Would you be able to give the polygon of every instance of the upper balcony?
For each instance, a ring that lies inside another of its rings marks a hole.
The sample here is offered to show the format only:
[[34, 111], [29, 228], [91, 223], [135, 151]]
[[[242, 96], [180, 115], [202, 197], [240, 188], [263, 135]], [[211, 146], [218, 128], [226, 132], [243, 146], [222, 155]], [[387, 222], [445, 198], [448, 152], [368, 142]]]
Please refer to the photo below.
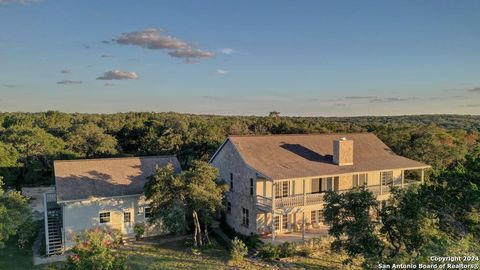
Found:
[[[324, 198], [325, 192], [320, 193], [313, 193], [288, 196], [275, 198], [274, 205], [272, 198], [258, 195], [256, 197], [256, 204], [258, 208], [264, 211], [272, 211], [272, 208], [276, 209], [283, 208], [289, 208], [322, 204], [324, 203]], [[384, 185], [370, 185], [365, 187], [375, 195], [375, 196], [386, 195], [390, 194], [391, 187], [397, 187], [401, 188], [405, 187], [409, 185], [421, 184], [423, 182], [418, 180], [404, 179], [403, 184], [396, 184], [388, 186]], [[336, 192], [341, 193], [347, 192], [352, 189], [347, 189], [343, 190], [336, 190]]]

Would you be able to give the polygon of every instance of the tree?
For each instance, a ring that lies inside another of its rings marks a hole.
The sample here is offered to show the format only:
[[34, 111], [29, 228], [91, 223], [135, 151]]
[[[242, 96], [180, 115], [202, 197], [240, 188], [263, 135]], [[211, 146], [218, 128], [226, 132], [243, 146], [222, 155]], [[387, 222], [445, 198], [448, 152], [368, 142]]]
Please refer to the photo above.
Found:
[[109, 156], [118, 153], [117, 146], [117, 140], [112, 136], [104, 133], [103, 129], [92, 123], [86, 123], [88, 124], [76, 126], [67, 139], [68, 147], [75, 152], [80, 154], [86, 157], [105, 156]]
[[[184, 232], [187, 226], [187, 219], [190, 215], [194, 230], [194, 246], [201, 246], [205, 242], [209, 242], [208, 233], [207, 229], [213, 215], [218, 208], [222, 207], [223, 192], [225, 191], [225, 186], [221, 183], [216, 182], [218, 170], [205, 162], [195, 161], [190, 169], [184, 171], [179, 174], [175, 174], [172, 165], [168, 165], [162, 168], [158, 168], [145, 185], [145, 193], [147, 200], [151, 201], [152, 221], [156, 218], [160, 218], [168, 230], [178, 233]], [[203, 230], [201, 224], [203, 224]]]
[[0, 176], [0, 248], [3, 248], [6, 241], [12, 236], [17, 235], [18, 237], [18, 245], [23, 246], [32, 237], [34, 229], [31, 214], [31, 209], [28, 204], [28, 199], [17, 191], [10, 191], [5, 193], [2, 188], [4, 185]]
[[359, 256], [363, 256], [365, 260], [364, 267], [368, 269], [374, 265], [382, 256], [384, 248], [383, 243], [375, 230], [375, 224], [370, 211], [378, 209], [378, 202], [373, 194], [365, 189], [360, 190], [354, 190], [340, 194], [329, 190], [325, 196], [326, 206], [325, 204], [324, 216], [326, 223], [330, 225], [329, 234], [335, 238], [331, 246], [332, 250], [337, 252], [344, 251], [350, 256], [344, 263], [351, 263], [353, 258]]
[[[48, 172], [51, 172], [51, 164], [49, 158], [63, 154], [69, 154], [65, 149], [65, 142], [61, 139], [54, 136], [48, 133], [43, 129], [36, 127], [14, 125], [8, 128], [1, 134], [0, 139], [9, 144], [15, 147], [19, 155], [19, 160], [22, 165], [20, 172], [17, 173], [16, 187], [19, 190], [27, 177], [31, 168], [35, 168], [37, 165]], [[35, 178], [48, 173], [42, 172], [35, 172], [29, 175]]]

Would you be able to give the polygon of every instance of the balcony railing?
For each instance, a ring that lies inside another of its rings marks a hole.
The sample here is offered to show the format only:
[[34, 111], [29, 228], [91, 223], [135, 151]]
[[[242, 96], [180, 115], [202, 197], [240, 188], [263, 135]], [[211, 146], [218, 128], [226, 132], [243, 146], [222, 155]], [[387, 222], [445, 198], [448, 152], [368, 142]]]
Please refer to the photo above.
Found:
[[[303, 194], [284, 197], [275, 198], [275, 208], [288, 208], [302, 206], [306, 206], [324, 203], [324, 197], [325, 193], [324, 192], [320, 193], [313, 193], [305, 194], [305, 198]], [[389, 194], [392, 186], [397, 187], [402, 187], [402, 183], [387, 186], [383, 185], [375, 185], [367, 186], [368, 191], [369, 190], [376, 196]], [[273, 205], [272, 202], [272, 198], [263, 196], [257, 195], [256, 199], [257, 199], [256, 203], [258, 208], [265, 210], [271, 210]], [[420, 184], [421, 181], [405, 179], [404, 182], [403, 187], [410, 185], [416, 184]], [[352, 189], [347, 189], [343, 190], [338, 190], [335, 192], [342, 193], [346, 192]]]

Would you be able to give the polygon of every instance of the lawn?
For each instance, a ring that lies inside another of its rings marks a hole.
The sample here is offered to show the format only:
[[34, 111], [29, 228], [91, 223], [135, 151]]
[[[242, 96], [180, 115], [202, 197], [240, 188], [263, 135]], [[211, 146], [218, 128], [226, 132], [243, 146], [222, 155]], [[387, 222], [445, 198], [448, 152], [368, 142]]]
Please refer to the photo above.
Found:
[[2, 249], [0, 249], [0, 269], [17, 270], [43, 269], [43, 266], [33, 266], [33, 257], [31, 247], [30, 245], [22, 249], [17, 246], [17, 238], [12, 238], [6, 242], [6, 246]]
[[[158, 245], [134, 245], [123, 248], [120, 252], [127, 256], [127, 263], [132, 270], [169, 269], [215, 269], [215, 270], [231, 268], [228, 264], [229, 252], [221, 245], [214, 243], [211, 248], [202, 249], [199, 253], [193, 254], [191, 248], [185, 246], [184, 240], [180, 240]], [[246, 261], [240, 268], [245, 269], [263, 269]]]

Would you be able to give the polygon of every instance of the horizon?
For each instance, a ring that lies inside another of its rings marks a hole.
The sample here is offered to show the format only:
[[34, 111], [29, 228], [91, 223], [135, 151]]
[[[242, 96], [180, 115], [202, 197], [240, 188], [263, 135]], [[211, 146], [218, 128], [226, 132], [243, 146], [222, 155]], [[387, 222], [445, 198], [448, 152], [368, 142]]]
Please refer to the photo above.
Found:
[[309, 1], [296, 2], [288, 1], [248, 1], [237, 3], [214, 0], [202, 2], [176, 1], [147, 1], [131, 3], [108, 1], [97, 2], [91, 1], [73, 2], [46, 0], [0, 0], [0, 112], [34, 112], [57, 111], [69, 113], [175, 112], [184, 114], [238, 116], [265, 116], [271, 111], [280, 111], [282, 116], [303, 117], [348, 117], [438, 115], [480, 115], [480, 54], [477, 49], [480, 42], [480, 1], [431, 1], [413, 2], [347, 1], [343, 2]]

